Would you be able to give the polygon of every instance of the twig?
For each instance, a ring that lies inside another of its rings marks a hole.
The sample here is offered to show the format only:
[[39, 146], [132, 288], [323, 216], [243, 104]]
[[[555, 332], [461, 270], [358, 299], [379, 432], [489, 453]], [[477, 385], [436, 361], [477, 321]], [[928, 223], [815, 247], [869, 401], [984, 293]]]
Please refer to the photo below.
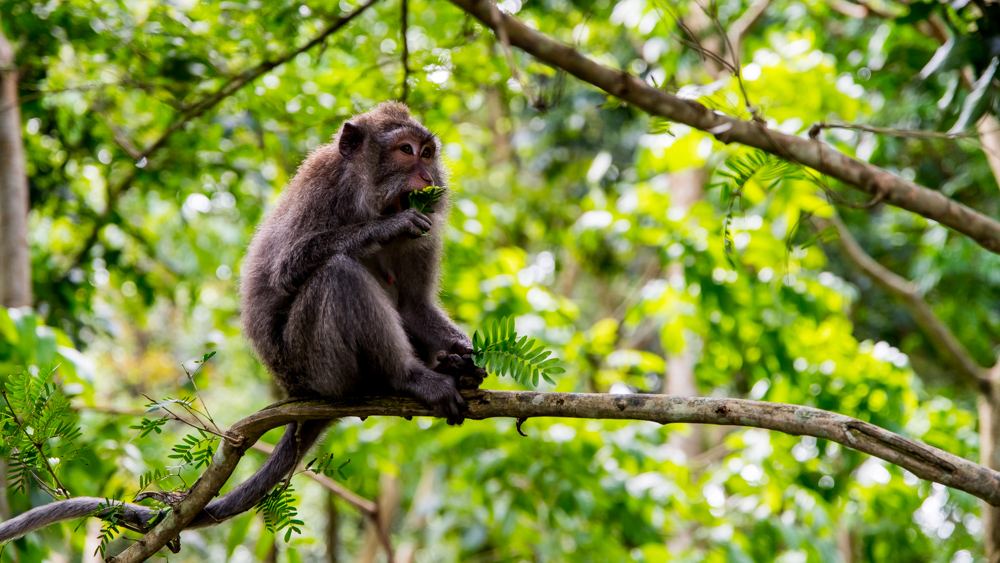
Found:
[[197, 395], [206, 412], [202, 413], [192, 406], [184, 404], [185, 408], [190, 411], [197, 419], [197, 414], [203, 414], [217, 431], [222, 432], [216, 423], [210, 413], [207, 402], [204, 399], [193, 377], [198, 374], [204, 367], [209, 359], [216, 354], [214, 351], [206, 354], [200, 362], [196, 362], [199, 366], [192, 372], [188, 372], [187, 367], [181, 366]]
[[402, 88], [401, 99], [404, 103], [408, 101], [409, 87], [408, 81], [411, 71], [409, 65], [409, 54], [407, 38], [408, 22], [408, 0], [401, 0], [401, 30], [402, 52], [403, 79]]
[[526, 97], [534, 103], [534, 97], [531, 86], [522, 75], [518, 65], [511, 49], [511, 44], [509, 40], [504, 22], [505, 20], [498, 7], [490, 0], [474, 0], [486, 5], [494, 25], [491, 26], [494, 30], [499, 41], [512, 76], [522, 87]]
[[815, 140], [823, 129], [844, 129], [857, 130], [876, 134], [902, 138], [937, 139], [966, 139], [978, 137], [978, 132], [967, 132], [953, 133], [923, 130], [910, 130], [878, 127], [862, 124], [835, 122], [816, 122], [809, 128], [808, 135]]
[[234, 439], [232, 437], [220, 431], [213, 430], [196, 416], [197, 424], [186, 419], [176, 414], [163, 405], [161, 401], [157, 401], [144, 393], [142, 395], [155, 404], [169, 415], [170, 418], [194, 428], [214, 435], [226, 441]]

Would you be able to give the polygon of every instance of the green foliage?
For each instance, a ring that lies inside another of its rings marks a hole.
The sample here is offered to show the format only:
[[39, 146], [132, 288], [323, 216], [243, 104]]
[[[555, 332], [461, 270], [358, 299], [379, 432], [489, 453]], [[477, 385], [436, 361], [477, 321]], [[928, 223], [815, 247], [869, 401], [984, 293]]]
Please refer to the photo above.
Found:
[[124, 512], [124, 504], [112, 499], [106, 499], [105, 502], [98, 506], [97, 513], [103, 522], [99, 537], [98, 535], [99, 544], [94, 553], [94, 555], [100, 554], [101, 558], [105, 558], [108, 545], [112, 540], [120, 534], [122, 525], [122, 519]]
[[140, 420], [140, 424], [129, 426], [129, 428], [139, 431], [138, 437], [142, 438], [147, 436], [149, 433], [154, 432], [159, 435], [162, 431], [162, 427], [166, 424], [167, 420], [166, 418], [150, 419], [144, 417]]
[[213, 445], [218, 438], [210, 435], [203, 430], [197, 429], [198, 435], [190, 434], [184, 437], [181, 443], [175, 444], [172, 448], [172, 453], [166, 457], [178, 460], [184, 464], [193, 464], [193, 468], [207, 467], [211, 463], [214, 452]]
[[445, 194], [445, 189], [437, 186], [431, 186], [423, 189], [411, 191], [408, 195], [410, 207], [414, 208], [421, 213], [434, 213], [433, 205]]
[[514, 329], [514, 317], [503, 317], [482, 333], [476, 331], [473, 337], [473, 360], [476, 365], [498, 375], [507, 375], [523, 385], [538, 386], [540, 377], [551, 384], [556, 384], [551, 376], [564, 373], [565, 369], [557, 365], [558, 359], [549, 357], [552, 353], [542, 345], [536, 345], [536, 340], [524, 336], [519, 339]]
[[[31, 481], [48, 490], [64, 494], [55, 472], [63, 462], [69, 461], [78, 455], [78, 448], [74, 442], [81, 437], [77, 414], [70, 409], [70, 402], [53, 379], [55, 368], [32, 374], [27, 371], [10, 375], [0, 387], [3, 402], [0, 406], [0, 455], [11, 463], [9, 489], [25, 493]], [[46, 477], [51, 477], [52, 482], [46, 482]]]
[[820, 242], [828, 243], [837, 240], [840, 236], [838, 229], [834, 225], [821, 230], [815, 233], [802, 242], [801, 248], [808, 248]]
[[277, 487], [266, 496], [256, 507], [258, 513], [263, 515], [265, 527], [269, 531], [276, 534], [286, 529], [284, 537], [286, 543], [290, 540], [292, 533], [302, 534], [300, 526], [304, 525], [304, 521], [297, 519], [298, 513], [295, 504], [297, 500], [293, 495], [294, 490], [289, 482]]
[[[443, 229], [442, 304], [461, 326], [485, 328], [492, 318], [510, 317], [558, 356], [571, 376], [554, 377], [557, 390], [662, 392], [668, 370], [684, 367], [701, 394], [806, 404], [860, 417], [974, 460], [978, 454], [976, 398], [896, 300], [868, 283], [804, 224], [816, 210], [836, 207], [855, 239], [876, 261], [915, 282], [936, 313], [983, 366], [995, 364], [999, 335], [1000, 260], [946, 229], [834, 184], [820, 186], [788, 169], [767, 179], [765, 156], [643, 112], [511, 48], [512, 65], [489, 30], [450, 4], [413, 0], [408, 16], [409, 106], [438, 135], [455, 190], [449, 224]], [[229, 424], [279, 398], [240, 334], [238, 270], [253, 229], [305, 157], [330, 138], [345, 118], [403, 92], [399, 3], [382, 3], [308, 51], [205, 107], [199, 101], [242, 73], [308, 42], [353, 2], [151, 2], [0, 0], [0, 27], [17, 47], [20, 106], [31, 191], [30, 240], [35, 311], [0, 309], [0, 377], [58, 363], [64, 392], [80, 410], [78, 453], [52, 467], [73, 493], [110, 497], [175, 480], [186, 486], [202, 472], [172, 449], [191, 430], [163, 413], [169, 410], [214, 429], [202, 395]], [[982, 559], [981, 507], [967, 495], [939, 489], [829, 442], [734, 428], [694, 464], [677, 456], [674, 426], [537, 419], [522, 426], [531, 439], [519, 437], [511, 420], [480, 421], [457, 428], [373, 417], [339, 422], [316, 463], [367, 499], [383, 495], [383, 479], [398, 478], [407, 519], [392, 531], [425, 561], [836, 561], [847, 537], [853, 558], [890, 562]], [[736, 44], [747, 97], [731, 77], [714, 72], [661, 2], [539, 2], [511, 2], [511, 15], [611, 66], [713, 110], [749, 119], [749, 104], [772, 131], [799, 134], [815, 122], [854, 122], [883, 128], [943, 131], [996, 109], [995, 70], [991, 73], [990, 3], [880, 3], [889, 17], [845, 17], [831, 4], [774, 0]], [[988, 213], [1000, 207], [1000, 193], [979, 142], [824, 129], [815, 143], [824, 143]], [[267, 558], [275, 541], [254, 513], [199, 532], [206, 548], [189, 542], [171, 561], [202, 561], [225, 549], [234, 559]], [[61, 526], [18, 540], [0, 557], [35, 563], [82, 551], [86, 527]], [[325, 525], [308, 525], [284, 552], [288, 560], [326, 558]], [[362, 516], [340, 503], [340, 558], [353, 557], [363, 545]], [[302, 480], [301, 521], [326, 522], [319, 485]], [[25, 493], [9, 496], [17, 514], [47, 500], [30, 473]], [[724, 31], [749, 12], [746, 0], [711, 7]], [[943, 46], [914, 24], [933, 16], [947, 22], [954, 40]], [[140, 418], [111, 414], [136, 407], [138, 393], [166, 398]], [[692, 27], [700, 6], [684, 1], [668, 6]], [[714, 21], [692, 30], [705, 47], [720, 39]], [[157, 149], [137, 164], [127, 144], [143, 149], [170, 130]], [[721, 199], [703, 185], [702, 170], [721, 180]], [[519, 388], [526, 384], [505, 377], [486, 380], [490, 388]], [[256, 468], [247, 458], [232, 481], [241, 481]], [[184, 122], [187, 107], [205, 111]], [[192, 377], [177, 377], [181, 361]], [[204, 364], [206, 349], [221, 353]]]
[[732, 209], [735, 202], [744, 196], [748, 183], [754, 180], [762, 184], [763, 188], [767, 192], [771, 191], [783, 181], [791, 179], [804, 179], [805, 177], [800, 166], [759, 150], [752, 150], [745, 153], [732, 155], [725, 160], [726, 169], [717, 171], [718, 175], [727, 179], [715, 185], [722, 187], [721, 199], [728, 209]]
[[676, 136], [671, 132], [671, 127], [673, 126], [673, 122], [664, 118], [658, 117], [653, 117], [650, 121], [649, 133], [652, 135], [660, 135], [665, 134], [672, 137]]
[[139, 477], [139, 493], [154, 484], [158, 483], [177, 474], [172, 470], [167, 470], [159, 468], [155, 468], [146, 472]]
[[350, 462], [350, 458], [336, 465], [336, 459], [334, 455], [330, 454], [326, 454], [309, 462], [306, 466], [306, 470], [311, 470], [315, 472], [333, 478], [335, 477], [345, 481], [349, 477], [343, 470]]
[[726, 258], [731, 267], [736, 268], [733, 238], [731, 230], [732, 221], [737, 208], [744, 213], [744, 199], [749, 183], [754, 181], [760, 184], [764, 192], [772, 192], [783, 182], [790, 180], [802, 180], [806, 178], [800, 166], [759, 150], [752, 150], [748, 152], [735, 154], [727, 158], [725, 162], [726, 169], [717, 172], [724, 180], [713, 185], [721, 188], [721, 200], [725, 207], [726, 213], [723, 223], [723, 235]]

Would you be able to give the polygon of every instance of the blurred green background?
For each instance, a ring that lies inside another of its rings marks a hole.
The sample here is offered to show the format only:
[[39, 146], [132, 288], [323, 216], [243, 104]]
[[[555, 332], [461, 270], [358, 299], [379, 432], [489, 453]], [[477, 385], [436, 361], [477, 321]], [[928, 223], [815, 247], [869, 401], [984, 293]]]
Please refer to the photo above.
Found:
[[[194, 395], [185, 371], [210, 351], [218, 352], [193, 379], [217, 422], [228, 425], [281, 397], [241, 335], [237, 289], [241, 257], [253, 231], [309, 151], [328, 141], [343, 120], [386, 99], [402, 99], [441, 140], [453, 190], [441, 298], [448, 311], [470, 333], [505, 315], [516, 316], [517, 330], [553, 349], [568, 371], [542, 390], [699, 394], [807, 404], [853, 416], [978, 461], [978, 392], [924, 332], [904, 302], [880, 288], [832, 243], [817, 243], [815, 218], [841, 217], [868, 255], [908, 280], [979, 365], [993, 366], [1000, 337], [1000, 258], [932, 221], [879, 203], [856, 210], [839, 201], [865, 203], [858, 193], [790, 167], [773, 166], [738, 186], [724, 173], [758, 155], [682, 125], [657, 120], [513, 49], [511, 61], [489, 29], [447, 2], [409, 1], [405, 68], [399, 0], [380, 1], [327, 39], [240, 85], [246, 72], [294, 51], [356, 5], [348, 0], [228, 1], [0, 0], [1, 31], [14, 44], [31, 206], [29, 219], [34, 310], [0, 310], [0, 363], [5, 374], [56, 363], [83, 430], [76, 458], [52, 463], [71, 494], [131, 499], [143, 473], [176, 465], [170, 448], [191, 430], [174, 422], [141, 439], [132, 428], [148, 400]], [[751, 562], [986, 561], [979, 501], [833, 443], [752, 429], [668, 427], [645, 423], [531, 419], [519, 437], [512, 420], [471, 421], [452, 429], [439, 420], [346, 419], [327, 435], [320, 452], [348, 462], [341, 485], [385, 506], [398, 561]], [[719, 1], [701, 11], [696, 2], [503, 0], [501, 9], [605, 64], [729, 114], [749, 117], [746, 101], [732, 75], [691, 45], [722, 51], [719, 33], [747, 23], [745, 35], [733, 37], [750, 106], [776, 130], [802, 134], [817, 121], [859, 122], [887, 128], [942, 130], [993, 111], [995, 81], [972, 85], [988, 69], [997, 21], [987, 5], [821, 0]], [[248, 514], [212, 529], [186, 533], [175, 561], [385, 561], [363, 515], [302, 474], [294, 480], [303, 528], [288, 541], [265, 530], [260, 515]], [[973, 125], [969, 139], [903, 138], [836, 128], [821, 137], [838, 148], [997, 217], [1000, 193]], [[7, 545], [3, 561], [93, 561], [100, 523], [58, 525]], [[14, 514], [50, 500], [34, 483], [8, 499]], [[159, 487], [190, 485], [201, 470], [189, 464]], [[232, 481], [243, 480], [265, 457], [251, 451]], [[489, 378], [487, 389], [518, 389], [509, 378]], [[131, 543], [119, 538], [107, 547], [113, 554]], [[936, 65], [921, 73], [949, 37]]]

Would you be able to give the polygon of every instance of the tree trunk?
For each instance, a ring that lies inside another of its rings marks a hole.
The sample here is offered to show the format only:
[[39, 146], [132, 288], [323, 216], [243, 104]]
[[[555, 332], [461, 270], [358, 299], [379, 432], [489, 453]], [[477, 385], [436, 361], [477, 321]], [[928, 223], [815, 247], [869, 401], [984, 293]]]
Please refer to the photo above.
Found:
[[[700, 396], [695, 376], [696, 359], [688, 345], [677, 354], [667, 353], [667, 364], [664, 391], [667, 395], [686, 396]], [[707, 169], [695, 167], [671, 175], [670, 184], [671, 206], [682, 208], [686, 211], [703, 196], [703, 187], [707, 180]], [[670, 444], [684, 452], [688, 460], [704, 452], [703, 429], [697, 425], [683, 425], [682, 433], [671, 435]], [[672, 280], [677, 277], [684, 278], [684, 266], [679, 262], [673, 262], [666, 267], [667, 280]]]
[[28, 192], [22, 141], [16, 70], [13, 47], [0, 30], [0, 306], [9, 307], [30, 306], [32, 301], [31, 290], [30, 259], [27, 235]]

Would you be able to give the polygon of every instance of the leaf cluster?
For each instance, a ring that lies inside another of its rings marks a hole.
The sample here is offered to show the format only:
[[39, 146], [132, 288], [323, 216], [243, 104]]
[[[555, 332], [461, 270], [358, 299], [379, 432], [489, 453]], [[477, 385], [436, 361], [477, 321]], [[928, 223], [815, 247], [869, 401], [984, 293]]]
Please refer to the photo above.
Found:
[[514, 329], [514, 317], [504, 317], [498, 322], [494, 322], [489, 329], [481, 333], [477, 330], [473, 337], [473, 352], [472, 357], [475, 364], [497, 375], [507, 375], [524, 385], [538, 386], [540, 377], [551, 384], [556, 384], [551, 376], [565, 373], [564, 368], [558, 366], [558, 359], [549, 357], [552, 353], [542, 345], [537, 344], [536, 340], [523, 336], [519, 339]]
[[747, 186], [753, 179], [762, 184], [765, 191], [770, 192], [785, 180], [802, 180], [807, 179], [800, 166], [759, 150], [755, 150], [742, 154], [735, 154], [726, 159], [725, 164], [726, 168], [717, 172], [724, 179], [711, 185], [721, 188], [721, 202], [726, 208], [726, 214], [723, 224], [723, 233], [725, 244], [725, 256], [730, 265], [735, 267], [734, 255], [734, 244], [730, 227], [736, 207], [743, 211], [743, 200]]
[[435, 186], [431, 186], [423, 189], [413, 191], [408, 194], [409, 203], [411, 207], [422, 213], [434, 213], [433, 205], [443, 196], [445, 192], [444, 188]]
[[279, 486], [267, 495], [257, 506], [257, 512], [263, 515], [266, 530], [276, 534], [285, 529], [284, 541], [289, 541], [292, 533], [302, 534], [300, 526], [304, 525], [303, 521], [297, 518], [297, 509], [294, 504], [296, 500], [292, 494], [294, 491], [290, 483], [283, 486]]
[[198, 435], [192, 434], [185, 436], [180, 444], [176, 444], [172, 448], [173, 453], [169, 454], [168, 458], [180, 460], [183, 464], [193, 464], [195, 468], [208, 467], [211, 463], [214, 452], [213, 445], [217, 438], [208, 434], [205, 430], [198, 429]]
[[94, 553], [95, 555], [99, 552], [102, 559], [106, 556], [106, 550], [111, 541], [120, 534], [120, 529], [122, 526], [121, 517], [124, 511], [124, 504], [106, 498], [105, 503], [99, 504], [97, 512], [103, 523], [101, 529], [100, 535], [98, 536], [99, 544]]
[[336, 458], [331, 454], [326, 454], [317, 459], [314, 459], [306, 465], [306, 469], [326, 476], [332, 478], [336, 477], [342, 480], [346, 480], [347, 476], [343, 469], [351, 462], [350, 458], [336, 465]]
[[3, 439], [0, 445], [0, 455], [10, 463], [10, 476], [9, 489], [26, 493], [28, 477], [34, 477], [43, 488], [62, 488], [57, 481], [51, 485], [42, 481], [41, 475], [48, 474], [55, 480], [54, 466], [75, 457], [78, 452], [74, 441], [79, 439], [81, 434], [76, 413], [71, 410], [69, 400], [52, 380], [53, 370], [40, 370], [36, 375], [27, 371], [10, 375], [0, 388], [0, 394], [4, 399], [0, 409], [0, 435]]

